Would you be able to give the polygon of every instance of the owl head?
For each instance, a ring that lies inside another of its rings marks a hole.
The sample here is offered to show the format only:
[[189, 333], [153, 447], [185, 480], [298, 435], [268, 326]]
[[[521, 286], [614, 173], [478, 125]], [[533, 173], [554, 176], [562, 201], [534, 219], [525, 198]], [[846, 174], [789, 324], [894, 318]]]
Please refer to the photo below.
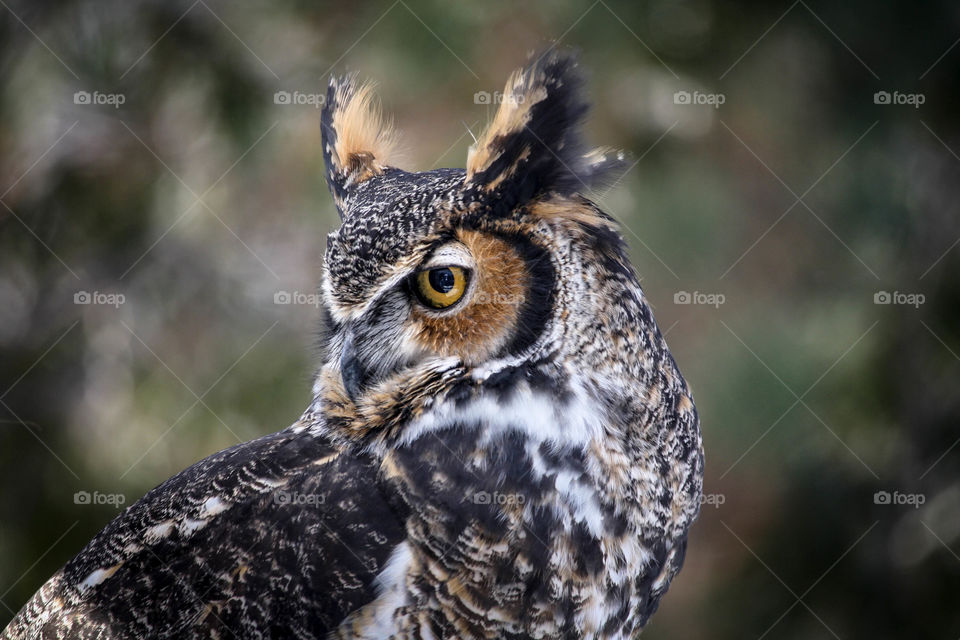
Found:
[[636, 348], [647, 329], [655, 330], [613, 221], [586, 198], [592, 188], [622, 165], [622, 154], [586, 149], [579, 129], [587, 110], [575, 59], [568, 53], [551, 52], [510, 76], [494, 119], [469, 150], [465, 168], [407, 172], [392, 165], [396, 134], [381, 116], [370, 87], [348, 77], [331, 80], [322, 114], [322, 141], [327, 180], [343, 225], [328, 236], [323, 289], [329, 323], [325, 367], [327, 383], [358, 404], [444, 371], [477, 377], [519, 363], [542, 363], [558, 370], [588, 368], [599, 375], [612, 367], [637, 366]]

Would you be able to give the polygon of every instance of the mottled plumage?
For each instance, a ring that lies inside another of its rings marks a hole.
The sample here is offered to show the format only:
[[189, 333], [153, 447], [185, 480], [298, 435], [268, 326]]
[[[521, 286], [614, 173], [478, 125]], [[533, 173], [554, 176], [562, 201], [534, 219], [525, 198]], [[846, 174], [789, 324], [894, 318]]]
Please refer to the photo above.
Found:
[[511, 77], [495, 120], [471, 150], [466, 167], [410, 174], [391, 166], [393, 136], [372, 108], [370, 91], [350, 78], [332, 80], [322, 118], [327, 180], [344, 224], [328, 238], [324, 278], [325, 348], [310, 407], [291, 428], [216, 454], [165, 482], [117, 518], [35, 595], [4, 633], [4, 638], [386, 638], [630, 638], [643, 627], [683, 562], [687, 532], [699, 509], [703, 462], [698, 419], [689, 391], [654, 320], [613, 220], [583, 196], [590, 186], [619, 164], [619, 157], [584, 150], [577, 129], [586, 111], [572, 57], [550, 52]]

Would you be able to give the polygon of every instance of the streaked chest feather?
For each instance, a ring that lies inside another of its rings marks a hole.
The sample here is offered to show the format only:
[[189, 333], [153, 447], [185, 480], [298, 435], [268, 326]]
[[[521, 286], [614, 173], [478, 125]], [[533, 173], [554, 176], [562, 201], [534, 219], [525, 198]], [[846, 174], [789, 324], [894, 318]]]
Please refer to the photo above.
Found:
[[[524, 383], [513, 388], [508, 397], [495, 394], [442, 403], [408, 426], [398, 446], [385, 456], [382, 468], [385, 477], [413, 508], [406, 541], [397, 547], [379, 579], [379, 598], [344, 624], [341, 637], [440, 637], [453, 633], [462, 638], [499, 637], [502, 630], [530, 637], [618, 637], [632, 628], [623, 622], [640, 603], [634, 587], [643, 575], [660, 571], [660, 560], [632, 524], [642, 519], [605, 498], [611, 490], [609, 415], [586, 389], [572, 385], [561, 393], [536, 391]], [[447, 628], [448, 621], [457, 619], [459, 628]]]

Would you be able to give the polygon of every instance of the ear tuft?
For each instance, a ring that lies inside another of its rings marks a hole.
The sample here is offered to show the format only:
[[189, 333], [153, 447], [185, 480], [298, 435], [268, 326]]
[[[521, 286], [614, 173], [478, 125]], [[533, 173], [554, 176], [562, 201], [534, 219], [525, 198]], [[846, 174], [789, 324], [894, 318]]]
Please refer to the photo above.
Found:
[[355, 76], [331, 77], [321, 117], [323, 153], [326, 167], [327, 182], [342, 218], [344, 214], [344, 201], [351, 187], [383, 172], [390, 164], [390, 159], [397, 147], [397, 135], [390, 122], [385, 122], [371, 84], [358, 84]]
[[513, 73], [507, 82], [502, 101], [492, 122], [470, 150], [467, 161], [467, 182], [488, 195], [495, 195], [502, 204], [512, 208], [546, 192], [564, 195], [587, 190], [622, 163], [624, 156], [604, 151], [586, 152], [581, 143], [579, 128], [589, 107], [581, 95], [582, 80], [577, 70], [576, 58], [570, 53], [553, 51], [542, 55], [526, 68]]

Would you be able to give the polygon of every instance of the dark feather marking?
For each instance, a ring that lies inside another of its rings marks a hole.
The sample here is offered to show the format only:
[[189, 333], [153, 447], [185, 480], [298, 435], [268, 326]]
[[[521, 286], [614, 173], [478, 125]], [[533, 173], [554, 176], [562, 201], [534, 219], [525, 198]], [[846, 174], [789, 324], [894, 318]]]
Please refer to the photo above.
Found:
[[[63, 568], [63, 600], [74, 603], [73, 612], [117, 631], [121, 636], [207, 638], [215, 628], [225, 637], [258, 637], [315, 638], [333, 630], [346, 615], [374, 598], [372, 582], [395, 545], [403, 538], [403, 514], [385, 500], [376, 482], [376, 468], [369, 458], [344, 454], [320, 467], [311, 463], [336, 454], [336, 450], [321, 439], [287, 430], [225, 450], [200, 462], [157, 487], [112, 522]], [[207, 525], [187, 537], [176, 530], [151, 545], [143, 544], [142, 533], [150, 526], [190, 513], [213, 495], [233, 504], [221, 517], [213, 516]], [[94, 571], [123, 561], [117, 572], [76, 600], [74, 588]], [[286, 481], [276, 492], [249, 483], [252, 476]], [[70, 636], [80, 639], [96, 637], [98, 625], [87, 625]], [[307, 505], [278, 499], [278, 491], [315, 502]], [[52, 633], [61, 624], [56, 615], [45, 625], [43, 633]], [[133, 555], [120, 551], [131, 542], [146, 547]]]

